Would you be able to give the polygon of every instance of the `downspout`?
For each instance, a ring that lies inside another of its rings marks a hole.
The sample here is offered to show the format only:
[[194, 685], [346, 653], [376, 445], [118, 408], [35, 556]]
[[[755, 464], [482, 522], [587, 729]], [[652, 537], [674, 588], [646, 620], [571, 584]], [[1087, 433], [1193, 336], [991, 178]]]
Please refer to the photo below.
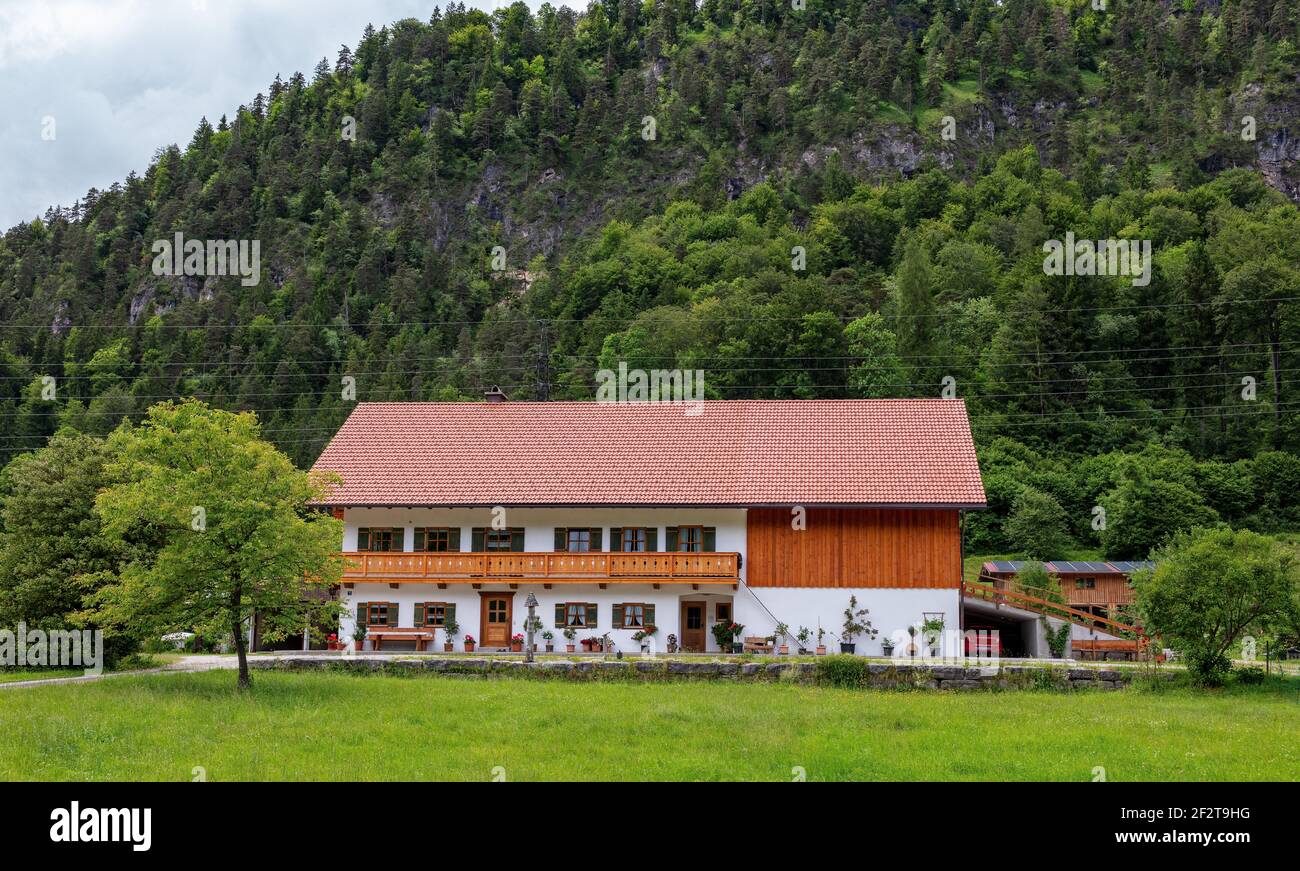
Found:
[[963, 636], [965, 632], [964, 619], [964, 532], [965, 510], [959, 510], [959, 611], [958, 615], [959, 629]]

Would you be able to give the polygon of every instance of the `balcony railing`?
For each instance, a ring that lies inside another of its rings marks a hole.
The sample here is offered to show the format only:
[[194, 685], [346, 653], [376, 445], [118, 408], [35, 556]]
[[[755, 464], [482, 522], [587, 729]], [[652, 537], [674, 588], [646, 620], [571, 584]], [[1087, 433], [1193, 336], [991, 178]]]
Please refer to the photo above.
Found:
[[739, 553], [730, 552], [683, 553], [677, 552], [635, 553], [466, 552], [434, 553], [371, 552], [346, 552], [341, 554], [344, 562], [344, 581], [402, 581], [425, 580], [438, 582], [496, 580], [589, 581], [626, 581], [633, 580], [695, 582], [702, 580], [739, 582]]

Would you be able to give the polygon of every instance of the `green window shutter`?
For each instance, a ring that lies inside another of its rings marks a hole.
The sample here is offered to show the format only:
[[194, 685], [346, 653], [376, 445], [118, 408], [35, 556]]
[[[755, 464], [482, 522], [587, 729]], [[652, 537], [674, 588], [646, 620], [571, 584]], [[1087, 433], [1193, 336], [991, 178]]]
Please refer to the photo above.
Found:
[[485, 533], [485, 528], [479, 527], [472, 528], [472, 552], [483, 552], [485, 549], [485, 543], [484, 539]]
[[651, 604], [646, 604], [644, 607], [644, 622], [646, 627], [655, 626], [655, 605]]
[[424, 528], [416, 528], [413, 533], [414, 551], [419, 552], [425, 551], [426, 547], [426, 533]]
[[404, 551], [404, 528], [394, 528], [392, 531], [392, 550], [398, 552]]
[[386, 612], [387, 616], [387, 621], [386, 625], [392, 627], [398, 627], [400, 620], [400, 609], [399, 604], [391, 602], [387, 604]]
[[511, 552], [524, 552], [524, 540], [525, 538], [524, 529], [520, 528], [515, 528], [511, 530]]
[[705, 527], [703, 530], [703, 544], [702, 548], [704, 552], [712, 552], [716, 551], [716, 527]]
[[666, 551], [675, 553], [678, 549], [678, 527], [674, 526], [666, 527]]
[[[603, 528], [593, 528], [589, 530], [590, 540], [589, 550], [593, 552], [598, 552], [603, 550]], [[617, 550], [617, 546], [613, 546], [610, 550]]]
[[369, 551], [370, 547], [370, 532], [369, 528], [358, 528], [357, 547], [358, 551]]
[[[624, 550], [623, 541], [623, 529], [619, 527], [611, 527], [610, 546], [610, 552], [620, 552]], [[600, 549], [593, 546], [593, 550]]]
[[588, 628], [595, 628], [598, 624], [598, 607], [596, 603], [586, 603], [586, 622]]
[[646, 536], [646, 548], [647, 552], [656, 552], [658, 549], [658, 531], [657, 527], [648, 527], [645, 532]]
[[424, 625], [426, 621], [426, 610], [425, 603], [416, 602], [414, 608], [415, 606], [414, 626], [419, 627]]
[[612, 607], [612, 628], [621, 628], [624, 623], [624, 605], [621, 603], [615, 603]]
[[567, 551], [567, 528], [554, 528], [554, 550], [557, 552], [563, 552]]
[[449, 603], [444, 606], [444, 627], [455, 621], [455, 604]]
[[368, 603], [362, 602], [358, 602], [356, 606], [356, 621], [359, 626], [366, 626], [368, 619]]
[[459, 552], [461, 548], [461, 531], [459, 527], [449, 529], [449, 550], [453, 552]]
[[565, 624], [566, 608], [565, 603], [557, 603], [554, 611], [555, 619], [555, 626], [558, 628], [563, 628]]

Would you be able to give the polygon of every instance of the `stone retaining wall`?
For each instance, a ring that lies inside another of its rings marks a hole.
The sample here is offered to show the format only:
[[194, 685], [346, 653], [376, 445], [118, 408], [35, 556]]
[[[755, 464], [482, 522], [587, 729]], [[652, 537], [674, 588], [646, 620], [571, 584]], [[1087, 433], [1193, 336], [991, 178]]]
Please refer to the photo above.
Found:
[[[620, 679], [633, 680], [681, 680], [788, 681], [810, 684], [827, 683], [816, 662], [693, 661], [661, 658], [622, 660], [546, 660], [528, 663], [518, 659], [473, 658], [411, 658], [403, 659], [302, 657], [250, 660], [251, 668], [290, 671], [339, 671], [351, 673], [403, 675], [453, 675], [487, 677], [516, 676], [578, 680]], [[1085, 689], [1116, 689], [1131, 683], [1135, 670], [1023, 665], [971, 667], [963, 666], [898, 665], [868, 662], [857, 685], [867, 688], [964, 690], [1032, 688]]]

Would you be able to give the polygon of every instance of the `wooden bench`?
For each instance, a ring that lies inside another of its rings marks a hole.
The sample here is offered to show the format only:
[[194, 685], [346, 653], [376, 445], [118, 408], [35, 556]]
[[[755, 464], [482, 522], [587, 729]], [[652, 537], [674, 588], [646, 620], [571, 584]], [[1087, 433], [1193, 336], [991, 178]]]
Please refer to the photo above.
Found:
[[743, 651], [746, 653], [772, 653], [774, 648], [773, 642], [766, 638], [762, 637], [751, 637], [743, 638]]
[[366, 637], [372, 641], [371, 647], [372, 651], [378, 651], [382, 649], [382, 643], [384, 639], [400, 641], [410, 640], [414, 642], [416, 651], [424, 651], [426, 642], [432, 643], [436, 634], [432, 630], [417, 628], [404, 628], [392, 627], [384, 628], [376, 627], [368, 630]]
[[1139, 650], [1139, 644], [1138, 640], [1104, 639], [1083, 639], [1071, 641], [1072, 652], [1077, 659], [1084, 660], [1119, 659], [1136, 660]]

